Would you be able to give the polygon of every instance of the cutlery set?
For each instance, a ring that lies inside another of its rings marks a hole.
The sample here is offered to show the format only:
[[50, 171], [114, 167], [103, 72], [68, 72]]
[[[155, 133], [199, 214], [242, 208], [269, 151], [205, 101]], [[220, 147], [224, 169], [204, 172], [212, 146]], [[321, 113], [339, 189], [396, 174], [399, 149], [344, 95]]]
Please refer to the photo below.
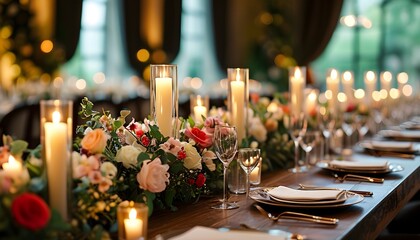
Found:
[[259, 205], [255, 203], [253, 205], [258, 211], [264, 215], [265, 215], [270, 219], [274, 221], [278, 221], [280, 219], [288, 219], [304, 221], [316, 223], [334, 225], [338, 223], [339, 219], [306, 214], [297, 212], [287, 211], [277, 214], [273, 214], [269, 212], [267, 212], [264, 208]]

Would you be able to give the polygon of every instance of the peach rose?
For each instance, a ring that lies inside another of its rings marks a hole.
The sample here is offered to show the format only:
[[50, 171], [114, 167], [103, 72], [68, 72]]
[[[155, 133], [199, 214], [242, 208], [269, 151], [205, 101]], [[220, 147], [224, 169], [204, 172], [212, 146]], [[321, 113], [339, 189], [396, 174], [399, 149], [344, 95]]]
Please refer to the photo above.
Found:
[[88, 152], [92, 154], [101, 153], [103, 152], [106, 146], [107, 142], [107, 136], [103, 130], [101, 129], [96, 129], [87, 133], [82, 140], [81, 143], [82, 148], [88, 151]]
[[137, 174], [137, 180], [141, 189], [147, 190], [151, 192], [156, 193], [164, 191], [166, 187], [169, 182], [169, 175], [168, 171], [170, 166], [166, 164], [162, 164], [160, 158], [156, 158], [153, 160], [145, 160], [142, 165], [141, 171]]

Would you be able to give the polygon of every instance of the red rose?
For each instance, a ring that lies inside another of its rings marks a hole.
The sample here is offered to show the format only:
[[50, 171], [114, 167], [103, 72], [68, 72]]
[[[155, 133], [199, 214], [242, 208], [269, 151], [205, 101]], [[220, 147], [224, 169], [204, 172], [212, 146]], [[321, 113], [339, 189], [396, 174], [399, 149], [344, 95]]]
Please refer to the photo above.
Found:
[[39, 230], [45, 227], [48, 223], [50, 219], [51, 215], [50, 211], [47, 205], [43, 199], [36, 195], [31, 193], [24, 193], [14, 199], [11, 206], [12, 214], [16, 222], [23, 227], [33, 231]]
[[195, 182], [195, 185], [200, 188], [203, 186], [206, 181], [206, 178], [204, 174], [202, 173], [200, 173], [200, 175], [199, 173]]
[[193, 185], [195, 181], [193, 178], [190, 178], [187, 180], [188, 184]]
[[186, 154], [185, 150], [181, 149], [183, 150], [181, 150], [177, 153], [177, 157], [178, 159], [182, 160], [186, 158]]
[[206, 148], [212, 145], [212, 137], [211, 135], [207, 135], [205, 132], [200, 129], [196, 127], [192, 127], [194, 128], [187, 128], [185, 131], [185, 135], [190, 138], [194, 140], [197, 144], [204, 148]]
[[150, 140], [147, 136], [143, 135], [141, 138], [141, 141], [142, 145], [146, 147], [149, 146], [150, 142]]

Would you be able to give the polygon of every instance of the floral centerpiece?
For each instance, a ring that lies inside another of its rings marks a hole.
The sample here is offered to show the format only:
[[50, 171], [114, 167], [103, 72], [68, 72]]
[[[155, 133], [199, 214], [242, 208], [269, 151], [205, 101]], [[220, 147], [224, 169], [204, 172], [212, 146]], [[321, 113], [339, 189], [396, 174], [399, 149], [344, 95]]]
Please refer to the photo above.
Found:
[[285, 98], [280, 94], [276, 94], [272, 100], [265, 97], [254, 99], [250, 105], [252, 110], [248, 115], [248, 122], [249, 126], [248, 130], [249, 136], [249, 143], [251, 147], [260, 147], [263, 159], [263, 170], [285, 169], [290, 168], [292, 163], [294, 146], [288, 134], [287, 126], [289, 111]]
[[[130, 110], [122, 110], [119, 117], [114, 117], [107, 111], [100, 112], [94, 111], [92, 103], [86, 98], [81, 102], [82, 109], [79, 114], [82, 118], [86, 120], [84, 124], [77, 126], [72, 159], [73, 184], [72, 195], [72, 215], [70, 235], [80, 238], [88, 238], [94, 236], [106, 236], [107, 230], [114, 233], [117, 229], [116, 220], [117, 205], [124, 201], [144, 202], [148, 205], [150, 214], [156, 209], [166, 209], [175, 210], [177, 204], [197, 201], [200, 196], [215, 193], [223, 187], [222, 174], [222, 165], [212, 150], [212, 135], [216, 124], [224, 124], [220, 119], [213, 117], [206, 118], [203, 124], [198, 125], [191, 119], [179, 119], [180, 132], [178, 138], [168, 137], [163, 136], [154, 122], [148, 119], [138, 123], [134, 119], [127, 121]], [[37, 199], [40, 211], [44, 209], [48, 217], [41, 226], [31, 227], [21, 223], [17, 220], [12, 222], [16, 229], [25, 228], [29, 231], [44, 231], [48, 233], [53, 232], [48, 227], [48, 222], [60, 222], [65, 224], [53, 226], [61, 232], [70, 230], [69, 226], [62, 221], [51, 221], [52, 216], [56, 216], [39, 196], [43, 196], [41, 189], [44, 184], [38, 184], [38, 195], [33, 194], [26, 198], [24, 194], [30, 194], [30, 182], [41, 182], [42, 165], [38, 149], [37, 154], [31, 153], [30, 161], [21, 161], [32, 174], [22, 175], [25, 181], [15, 181], [12, 185], [17, 187], [8, 187], [6, 194], [1, 196], [2, 200], [9, 199], [9, 204], [0, 209], [4, 211], [10, 208], [10, 204], [21, 201], [28, 201], [33, 198]], [[0, 227], [0, 232], [4, 232], [11, 236], [16, 236], [17, 231], [11, 232]], [[9, 222], [14, 214], [12, 205], [12, 212], [6, 215], [0, 214]], [[31, 164], [33, 159], [37, 159], [36, 164]], [[8, 183], [0, 179], [3, 186]], [[2, 149], [12, 148], [7, 145]], [[5, 156], [9, 154], [3, 150]]]

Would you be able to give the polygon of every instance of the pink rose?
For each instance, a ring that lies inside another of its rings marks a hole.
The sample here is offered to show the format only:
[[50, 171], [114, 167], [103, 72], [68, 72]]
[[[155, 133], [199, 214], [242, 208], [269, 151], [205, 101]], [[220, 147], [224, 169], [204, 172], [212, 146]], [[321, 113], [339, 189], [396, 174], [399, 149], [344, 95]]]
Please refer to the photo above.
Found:
[[107, 136], [103, 130], [101, 129], [94, 129], [86, 134], [82, 140], [81, 143], [82, 148], [86, 150], [91, 154], [102, 153], [104, 150], [106, 146], [107, 142]]
[[185, 131], [185, 135], [190, 138], [194, 140], [198, 145], [204, 148], [206, 148], [212, 145], [212, 135], [208, 134], [200, 129], [196, 127], [192, 127], [194, 128], [187, 128]]
[[213, 134], [216, 125], [222, 125], [224, 124], [219, 118], [215, 117], [209, 117], [205, 120], [204, 125], [205, 129], [207, 133]]
[[145, 160], [142, 165], [141, 171], [137, 174], [137, 180], [141, 189], [147, 190], [151, 192], [156, 193], [164, 191], [166, 187], [169, 182], [169, 175], [168, 171], [170, 166], [166, 164], [162, 164], [160, 158], [156, 158], [153, 160]]

